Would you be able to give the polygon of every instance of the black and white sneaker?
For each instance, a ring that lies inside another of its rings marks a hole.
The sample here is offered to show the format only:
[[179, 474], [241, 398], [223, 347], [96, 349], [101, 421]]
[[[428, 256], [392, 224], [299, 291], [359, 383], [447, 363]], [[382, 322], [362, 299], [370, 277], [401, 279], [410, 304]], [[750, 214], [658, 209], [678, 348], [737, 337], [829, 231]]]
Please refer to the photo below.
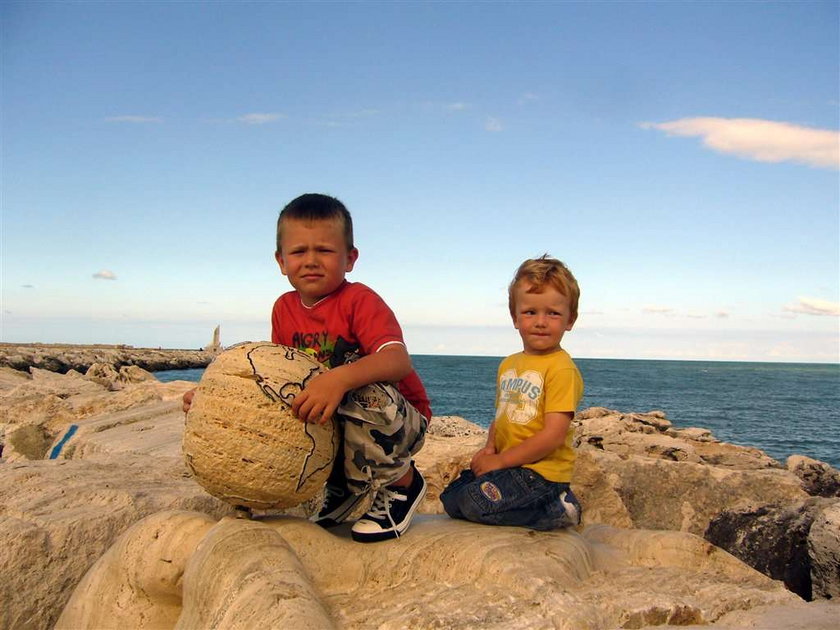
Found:
[[390, 487], [384, 486], [378, 492], [369, 511], [352, 526], [351, 533], [352, 539], [358, 542], [375, 542], [399, 537], [408, 529], [413, 515], [425, 496], [427, 486], [425, 480], [412, 462], [412, 467], [414, 474], [412, 482], [407, 488]]
[[328, 483], [325, 487], [325, 495], [323, 507], [318, 514], [310, 518], [311, 521], [325, 528], [333, 527], [347, 520], [358, 505], [365, 498], [364, 494], [355, 495], [346, 487], [333, 485]]

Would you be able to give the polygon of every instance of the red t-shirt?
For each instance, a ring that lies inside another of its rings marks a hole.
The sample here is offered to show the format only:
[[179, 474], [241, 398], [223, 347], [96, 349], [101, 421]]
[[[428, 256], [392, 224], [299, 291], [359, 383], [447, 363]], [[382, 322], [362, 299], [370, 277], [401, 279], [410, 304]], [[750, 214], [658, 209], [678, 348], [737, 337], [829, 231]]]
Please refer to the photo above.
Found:
[[[390, 343], [404, 344], [401, 329], [393, 312], [375, 292], [361, 283], [350, 283], [345, 281], [337, 290], [310, 307], [303, 305], [297, 292], [293, 291], [281, 295], [275, 302], [272, 313], [272, 342], [297, 348], [312, 355], [320, 362], [330, 367], [339, 366], [354, 358], [372, 354]], [[424, 387], [417, 373], [413, 371], [397, 384], [398, 389], [409, 402], [428, 419], [431, 415], [429, 400]]]

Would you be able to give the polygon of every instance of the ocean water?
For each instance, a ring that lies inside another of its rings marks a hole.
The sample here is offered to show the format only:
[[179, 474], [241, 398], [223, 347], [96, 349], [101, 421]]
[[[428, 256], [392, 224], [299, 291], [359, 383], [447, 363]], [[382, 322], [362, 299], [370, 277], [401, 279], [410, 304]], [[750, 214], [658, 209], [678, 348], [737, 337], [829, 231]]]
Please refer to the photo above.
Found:
[[[840, 468], [840, 364], [816, 364], [576, 359], [585, 383], [585, 394], [580, 408], [599, 406], [626, 412], [664, 411], [675, 427], [702, 427], [711, 430], [718, 439], [740, 445], [758, 447], [780, 461], [793, 454], [806, 455]], [[486, 428], [494, 416], [495, 377], [500, 358], [416, 355], [411, 358], [428, 391], [434, 415], [459, 415]], [[159, 372], [155, 375], [162, 381], [179, 379], [198, 381], [203, 369]]]

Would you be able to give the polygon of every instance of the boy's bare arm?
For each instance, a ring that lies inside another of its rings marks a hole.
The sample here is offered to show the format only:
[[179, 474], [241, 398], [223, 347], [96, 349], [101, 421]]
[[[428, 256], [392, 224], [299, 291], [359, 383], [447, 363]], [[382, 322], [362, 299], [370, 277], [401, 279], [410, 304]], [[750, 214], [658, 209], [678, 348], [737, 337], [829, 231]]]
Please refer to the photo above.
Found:
[[495, 422], [491, 422], [488, 432], [488, 436], [484, 447], [478, 450], [473, 456], [471, 460], [470, 468], [473, 470], [476, 459], [480, 458], [481, 456], [496, 453], [495, 444]]
[[561, 446], [565, 441], [568, 430], [574, 415], [572, 412], [552, 412], [544, 415], [544, 428], [519, 444], [501, 453], [485, 453], [480, 450], [473, 459], [471, 466], [473, 473], [477, 476], [499, 469], [516, 467], [535, 462], [540, 460]]
[[295, 399], [292, 405], [292, 410], [299, 419], [310, 422], [324, 423], [334, 414], [346, 392], [374, 382], [396, 382], [410, 374], [412, 367], [411, 361], [405, 346], [401, 344], [389, 344], [372, 355], [367, 355], [352, 363], [334, 368], [315, 377]]

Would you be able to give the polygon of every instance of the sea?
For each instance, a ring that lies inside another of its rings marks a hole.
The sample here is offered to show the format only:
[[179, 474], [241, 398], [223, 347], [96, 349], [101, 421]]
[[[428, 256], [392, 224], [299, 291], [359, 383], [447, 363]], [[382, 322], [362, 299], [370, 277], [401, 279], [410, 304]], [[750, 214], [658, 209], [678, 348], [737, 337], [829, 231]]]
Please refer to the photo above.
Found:
[[[740, 445], [757, 447], [782, 463], [789, 455], [800, 454], [826, 462], [840, 470], [840, 364], [812, 364], [605, 359], [575, 359], [585, 381], [585, 394], [580, 409], [596, 406], [626, 412], [663, 411], [676, 428], [702, 427], [710, 430], [720, 440]], [[494, 416], [495, 376], [501, 358], [485, 357], [414, 355], [412, 361], [429, 394], [434, 415], [457, 415], [487, 428]], [[204, 369], [157, 371], [157, 378], [163, 382], [180, 379], [198, 382]]]

